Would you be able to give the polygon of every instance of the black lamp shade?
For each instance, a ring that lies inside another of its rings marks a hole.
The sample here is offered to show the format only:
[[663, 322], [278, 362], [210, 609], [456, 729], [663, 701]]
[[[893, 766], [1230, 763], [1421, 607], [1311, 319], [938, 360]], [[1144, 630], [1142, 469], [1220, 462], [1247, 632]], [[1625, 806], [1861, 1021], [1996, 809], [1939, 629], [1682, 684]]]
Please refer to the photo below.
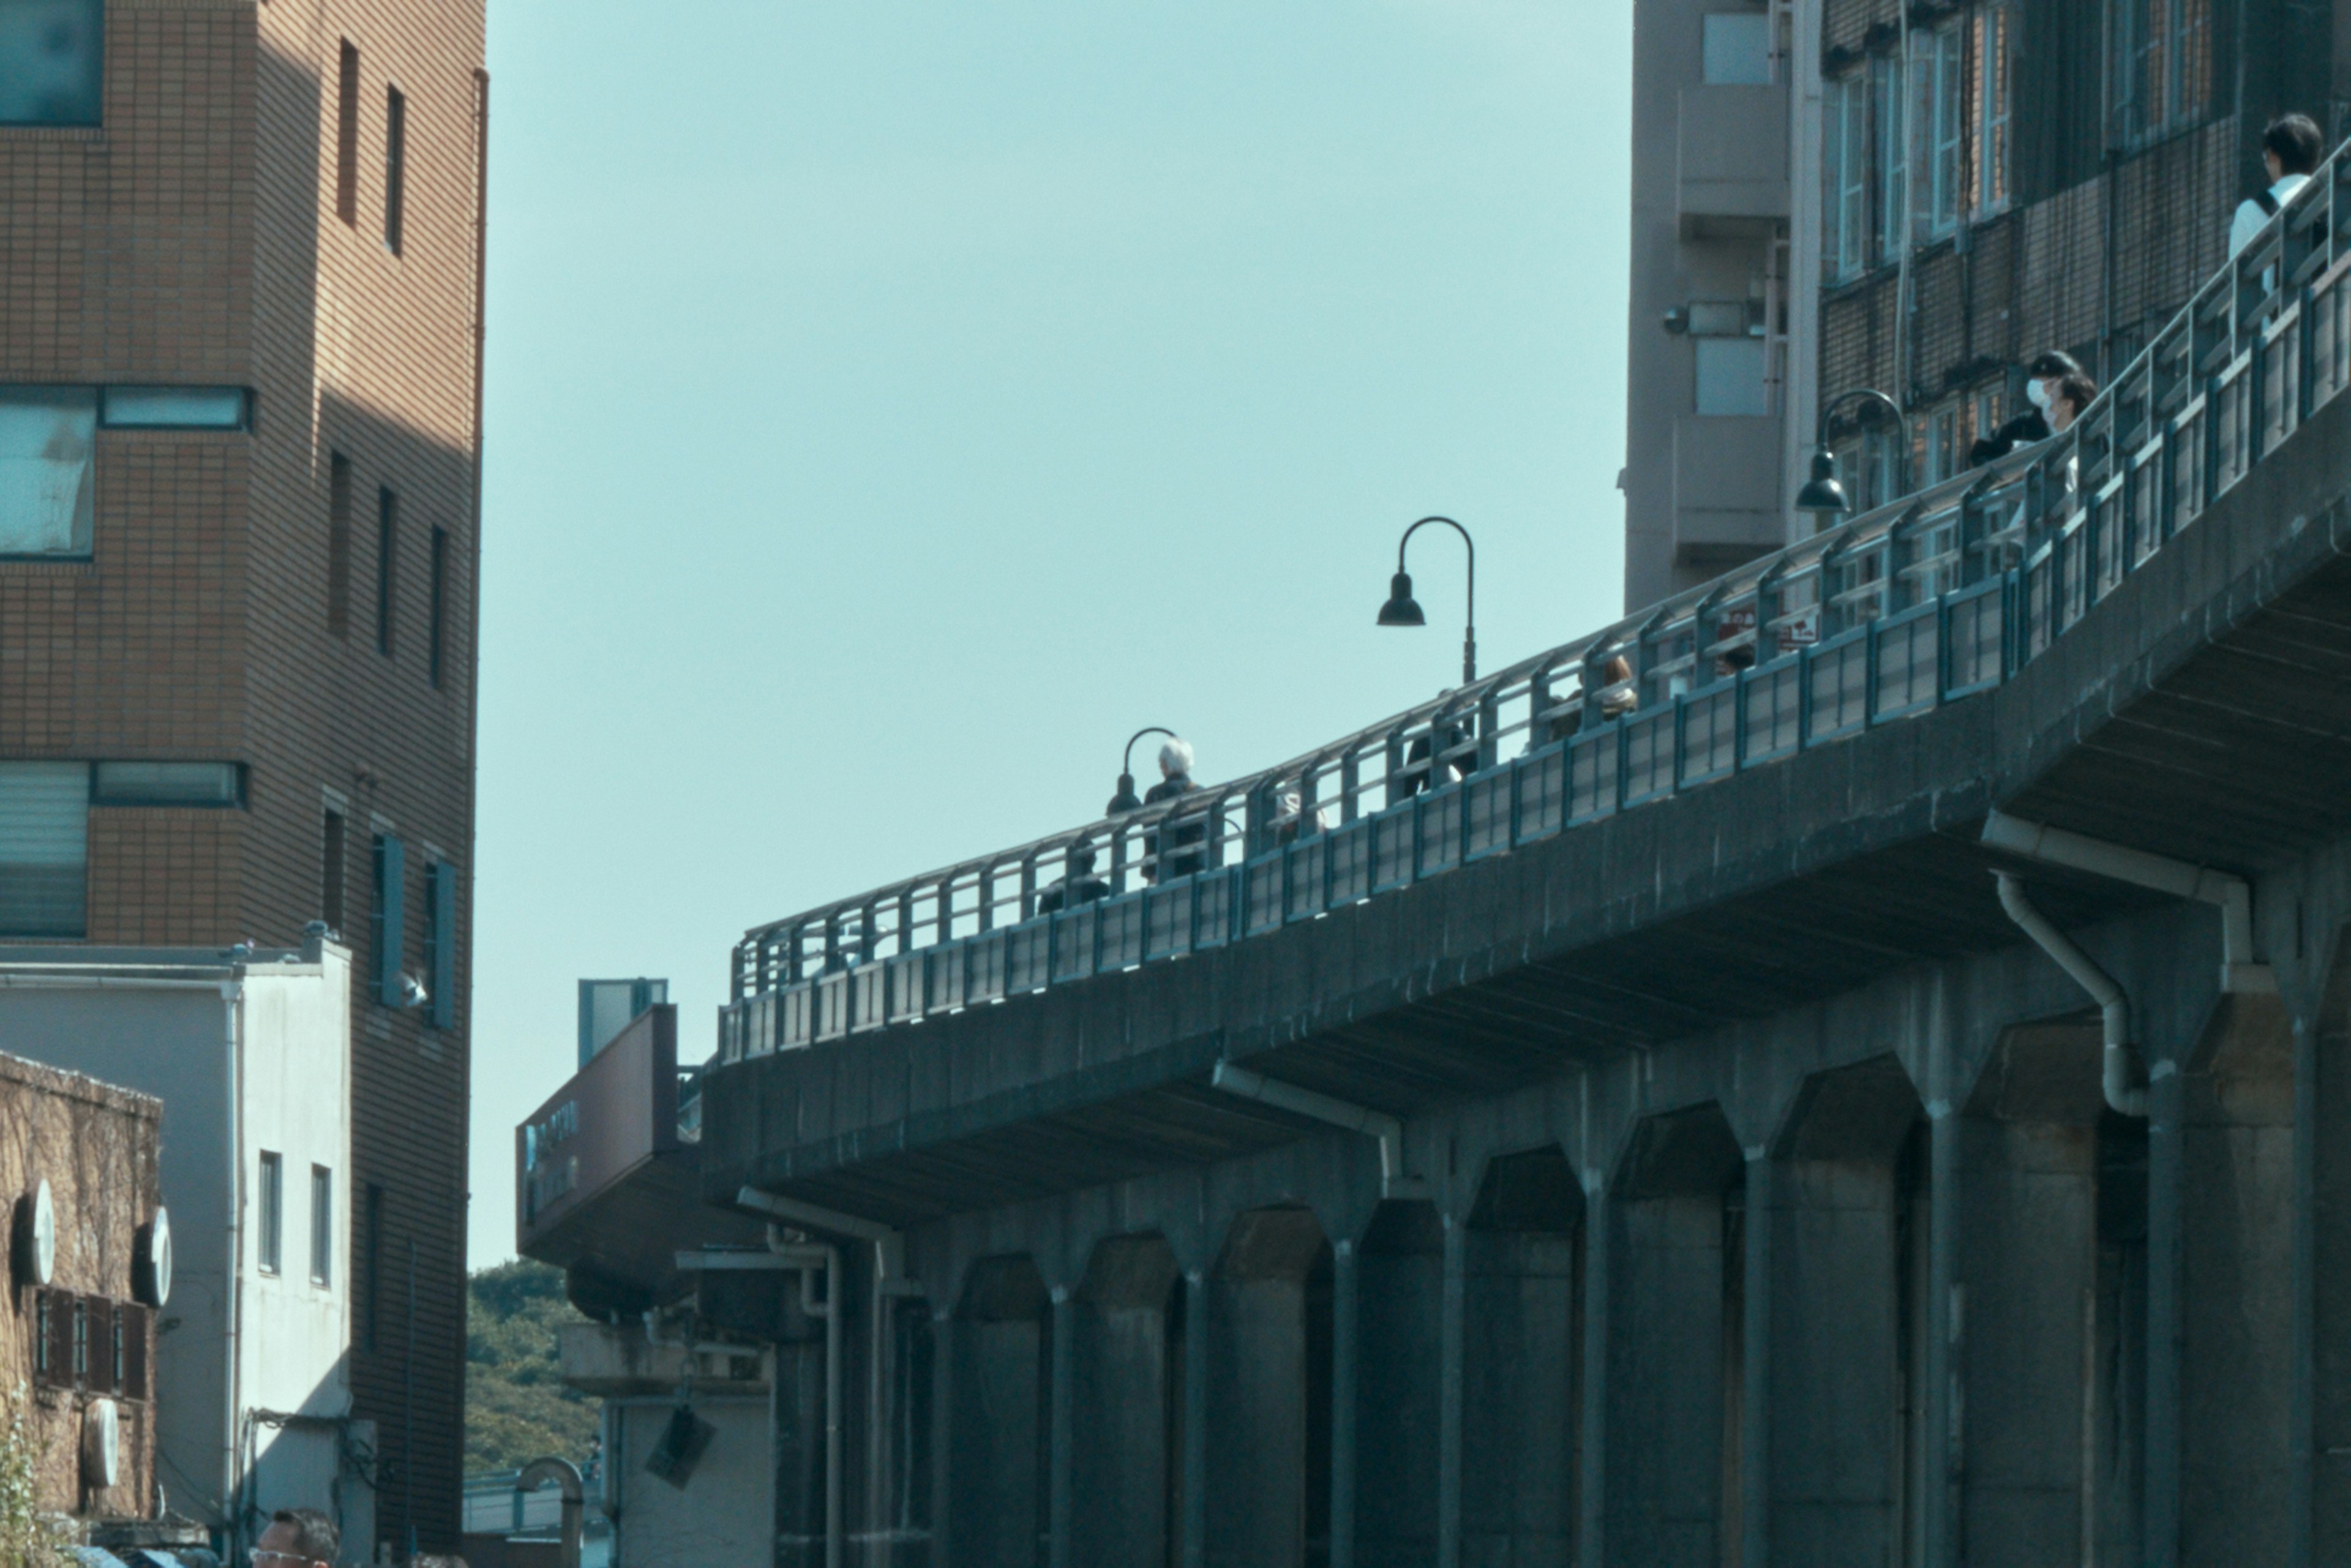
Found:
[[1426, 625], [1425, 614], [1413, 597], [1411, 577], [1401, 571], [1393, 576], [1390, 599], [1381, 607], [1376, 622], [1383, 626], [1421, 627]]
[[1811, 459], [1811, 476], [1796, 496], [1793, 503], [1795, 510], [1818, 514], [1842, 514], [1850, 510], [1850, 502], [1837, 476], [1837, 462], [1833, 453], [1823, 447], [1815, 449]]
[[1130, 773], [1122, 772], [1119, 776], [1116, 790], [1105, 808], [1105, 816], [1114, 816], [1140, 810], [1144, 803], [1135, 792], [1134, 776]]

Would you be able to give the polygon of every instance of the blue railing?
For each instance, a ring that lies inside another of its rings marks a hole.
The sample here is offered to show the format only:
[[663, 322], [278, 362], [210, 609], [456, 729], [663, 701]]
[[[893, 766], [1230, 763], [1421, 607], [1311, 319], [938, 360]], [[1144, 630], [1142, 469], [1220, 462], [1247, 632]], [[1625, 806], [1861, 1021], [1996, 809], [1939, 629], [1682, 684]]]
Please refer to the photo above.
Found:
[[[749, 932], [735, 952], [732, 1002], [720, 1014], [724, 1061], [936, 1017], [1075, 980], [1202, 952], [1344, 907], [1593, 821], [1990, 691], [2042, 652], [2207, 508], [2351, 380], [2351, 165], [2338, 153], [2215, 276], [2066, 433], [1995, 464], [1869, 513], [1597, 632], [1258, 774], [869, 892]], [[1090, 852], [1101, 897], [1056, 911], [1049, 880]]]

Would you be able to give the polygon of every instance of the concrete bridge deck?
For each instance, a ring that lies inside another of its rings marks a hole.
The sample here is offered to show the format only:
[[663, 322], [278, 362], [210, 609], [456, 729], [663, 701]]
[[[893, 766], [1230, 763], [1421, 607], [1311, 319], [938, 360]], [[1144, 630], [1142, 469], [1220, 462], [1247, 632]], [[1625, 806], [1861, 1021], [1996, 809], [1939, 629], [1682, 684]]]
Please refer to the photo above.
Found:
[[[705, 1202], [776, 1219], [773, 1256], [680, 1258], [700, 1324], [776, 1346], [778, 1561], [1040, 1568], [1525, 1568], [1573, 1564], [2312, 1564], [2351, 1560], [2351, 432], [2332, 168], [2263, 244], [2241, 260], [2101, 402], [2073, 455], [2040, 461], [2036, 504], [2075, 522], [2011, 564], [1999, 681], [1952, 680], [1948, 640], [1933, 699], [1787, 754], [1511, 839], [1493, 852], [1154, 958], [966, 992], [1054, 921], [946, 942], [955, 990], [890, 988], [940, 962], [910, 951], [810, 977], [799, 969], [809, 931], [836, 953], [844, 906], [756, 941], [725, 1059], [706, 1075], [700, 1179]], [[2002, 909], [1991, 873], [2008, 868], [2117, 990], [2106, 1014]], [[2223, 915], [2116, 852], [2208, 869], [2199, 897], [2248, 889], [2252, 920], [2231, 950]], [[1986, 847], [1994, 812], [2097, 840], [2095, 856]], [[2082, 601], [2035, 632], [2036, 572], [2078, 547]], [[814, 1297], [744, 1291], [736, 1268], [814, 1270], [830, 1245], [824, 1322]], [[864, 1013], [822, 1010], [882, 976]], [[2162, 515], [2152, 534], [2074, 524]], [[1252, 867], [1301, 852], [1257, 833]], [[2110, 1043], [2130, 1081], [2101, 1082]]]

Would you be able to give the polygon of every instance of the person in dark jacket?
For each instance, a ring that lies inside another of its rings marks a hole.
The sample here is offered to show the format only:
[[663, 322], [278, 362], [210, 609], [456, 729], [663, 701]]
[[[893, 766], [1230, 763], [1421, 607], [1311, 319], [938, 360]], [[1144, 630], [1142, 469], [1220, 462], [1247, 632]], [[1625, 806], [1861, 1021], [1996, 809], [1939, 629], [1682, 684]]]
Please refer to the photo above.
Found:
[[2068, 378], [2091, 385], [2079, 362], [2060, 350], [2042, 353], [2028, 365], [2027, 398], [2032, 406], [2002, 424], [1996, 433], [1975, 440], [1970, 453], [1971, 465], [1980, 465], [2008, 455], [2019, 446], [2048, 439], [2054, 433], [2048, 414]]
[[[1157, 835], [1156, 864], [1145, 872], [1152, 881], [1159, 881], [1191, 874], [1206, 868], [1206, 854], [1189, 847], [1202, 844], [1206, 838], [1206, 823], [1198, 819], [1179, 821], [1172, 816], [1165, 821]], [[1160, 749], [1159, 759], [1164, 779], [1147, 791], [1143, 799], [1146, 806], [1175, 800], [1197, 789], [1190, 775], [1196, 754], [1188, 742], [1172, 737]]]
[[1110, 884], [1092, 874], [1096, 862], [1095, 850], [1089, 844], [1071, 845], [1064, 853], [1065, 873], [1061, 882], [1038, 894], [1037, 912], [1042, 915], [1110, 897]]

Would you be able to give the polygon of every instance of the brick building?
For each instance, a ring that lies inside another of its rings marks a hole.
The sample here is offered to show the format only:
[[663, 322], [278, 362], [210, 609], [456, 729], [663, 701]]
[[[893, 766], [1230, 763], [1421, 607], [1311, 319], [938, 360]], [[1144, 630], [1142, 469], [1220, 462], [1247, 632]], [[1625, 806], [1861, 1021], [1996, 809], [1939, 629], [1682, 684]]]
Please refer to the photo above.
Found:
[[2291, 110], [2310, 113], [2333, 141], [2351, 128], [2351, 7], [2324, 0], [1922, 0], [1907, 7], [1893, 0], [1638, 0], [1635, 15], [1635, 185], [1626, 492], [1628, 609], [1656, 601], [1810, 529], [1789, 507], [1824, 398], [1874, 387], [1902, 404], [1907, 429], [1840, 420], [1832, 443], [1870, 506], [1961, 471], [1971, 440], [2022, 408], [2020, 362], [2051, 348], [2069, 350], [2103, 382], [2221, 264], [2232, 209], [2263, 184], [2258, 137], [2270, 118]]
[[353, 1179], [344, 1185], [355, 1290], [354, 1406], [379, 1432], [380, 1533], [400, 1549], [455, 1545], [460, 1491], [481, 290], [486, 85], [481, 0], [6, 0], [0, 4], [0, 939], [134, 945], [298, 946], [314, 919], [349, 935], [363, 972], [353, 1000]]

